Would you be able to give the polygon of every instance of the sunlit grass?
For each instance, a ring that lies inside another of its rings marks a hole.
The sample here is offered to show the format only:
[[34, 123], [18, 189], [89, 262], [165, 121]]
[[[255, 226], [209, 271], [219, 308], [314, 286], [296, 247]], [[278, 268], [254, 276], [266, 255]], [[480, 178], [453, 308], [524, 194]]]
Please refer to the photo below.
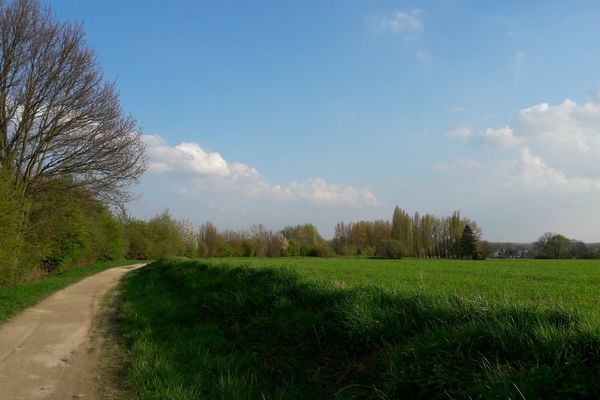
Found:
[[379, 398], [497, 398], [600, 397], [600, 343], [597, 302], [600, 297], [598, 261], [505, 261], [413, 260], [387, 261], [360, 259], [215, 259], [199, 260], [167, 259], [133, 273], [124, 286], [125, 301], [121, 314], [121, 326], [131, 346], [130, 385], [142, 399], [165, 399], [220, 398], [224, 399]]

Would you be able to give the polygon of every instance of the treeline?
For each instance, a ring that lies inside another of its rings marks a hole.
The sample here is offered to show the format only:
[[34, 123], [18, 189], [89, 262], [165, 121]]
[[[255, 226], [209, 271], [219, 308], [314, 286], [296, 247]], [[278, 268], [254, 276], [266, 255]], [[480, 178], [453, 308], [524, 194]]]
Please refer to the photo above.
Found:
[[175, 220], [167, 210], [148, 221], [131, 218], [122, 218], [125, 235], [128, 246], [127, 257], [138, 259], [159, 259], [169, 255], [193, 257], [267, 257], [300, 256], [328, 257], [335, 256], [334, 251], [320, 235], [315, 227], [310, 224], [299, 225], [285, 228], [279, 231], [269, 230], [260, 224], [252, 226], [250, 230], [229, 230], [219, 231], [213, 223], [207, 222], [202, 224], [197, 231], [191, 221], [183, 219]]
[[579, 240], [567, 238], [563, 235], [549, 232], [542, 235], [536, 242], [530, 243], [490, 243], [492, 250], [491, 257], [498, 258], [527, 258], [550, 259], [600, 259], [600, 243], [585, 243]]
[[598, 246], [588, 245], [581, 241], [568, 238], [564, 235], [548, 232], [539, 237], [537, 241], [532, 244], [532, 253], [535, 258], [554, 259], [585, 259], [600, 258], [600, 249]]
[[458, 211], [447, 217], [439, 218], [430, 214], [410, 216], [405, 212], [396, 207], [391, 221], [382, 220], [347, 223], [340, 222], [336, 225], [334, 238], [330, 241], [324, 240], [314, 225], [306, 224], [286, 227], [280, 230], [270, 230], [260, 224], [252, 226], [249, 230], [229, 230], [219, 231], [213, 223], [207, 221], [196, 230], [190, 220], [176, 220], [166, 211], [147, 221], [129, 218], [122, 219], [128, 249], [126, 257], [140, 259], [158, 259], [168, 255], [195, 257], [282, 257], [290, 256], [331, 257], [338, 255], [390, 258], [413, 257], [482, 258], [489, 254], [485, 242], [480, 241], [481, 231], [474, 221], [461, 217]]
[[9, 175], [0, 169], [0, 285], [35, 278], [42, 274], [92, 262], [122, 259], [127, 251], [127, 243], [124, 236], [123, 226], [119, 219], [114, 216], [107, 207], [95, 199], [86, 190], [70, 188], [66, 182], [56, 181], [27, 199], [25, 207], [19, 202]]
[[460, 241], [467, 225], [474, 232], [477, 249], [481, 258], [489, 255], [489, 245], [481, 240], [481, 231], [476, 222], [460, 216], [460, 212], [456, 211], [450, 216], [441, 218], [430, 214], [421, 215], [417, 212], [412, 216], [397, 206], [393, 213], [391, 221], [381, 220], [346, 223], [341, 222], [336, 225], [334, 237], [332, 243], [336, 253], [349, 256], [378, 256], [388, 258], [397, 258], [404, 256], [426, 258], [462, 258], [465, 254], [465, 241]]

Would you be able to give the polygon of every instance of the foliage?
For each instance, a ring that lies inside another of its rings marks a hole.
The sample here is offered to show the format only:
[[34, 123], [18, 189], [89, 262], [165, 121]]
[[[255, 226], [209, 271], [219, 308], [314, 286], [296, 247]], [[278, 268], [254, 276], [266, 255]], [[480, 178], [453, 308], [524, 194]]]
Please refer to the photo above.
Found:
[[285, 238], [287, 242], [286, 248], [284, 251], [284, 255], [291, 256], [302, 256], [325, 257], [329, 257], [335, 254], [325, 240], [320, 235], [316, 227], [311, 224], [305, 224], [303, 225], [289, 226], [283, 229], [281, 233]]
[[467, 223], [464, 228], [460, 241], [461, 257], [469, 259], [478, 259], [482, 257], [479, 253], [477, 244], [478, 240], [475, 233]]
[[[11, 188], [0, 182], [1, 211], [0, 216], [1, 243], [0, 250], [0, 284], [4, 285], [35, 278], [46, 273], [59, 271], [75, 266], [96, 262], [123, 259], [128, 248], [122, 221], [114, 217], [108, 209], [96, 200], [86, 190], [67, 188], [64, 181], [55, 181], [52, 185], [48, 185], [28, 201], [26, 214], [24, 215], [15, 198], [10, 196]], [[7, 269], [8, 264], [12, 265], [11, 270]]]
[[403, 257], [407, 253], [405, 245], [401, 240], [388, 239], [382, 241], [377, 245], [376, 249], [375, 256], [379, 258], [392, 259], [399, 259]]
[[10, 183], [10, 176], [7, 171], [0, 169], [0, 285], [17, 280], [19, 275], [18, 263], [21, 257], [23, 248], [23, 238], [21, 234], [21, 216], [16, 194], [14, 192]]
[[356, 248], [356, 255], [373, 256], [383, 241], [391, 239], [400, 241], [403, 245], [405, 256], [425, 258], [459, 258], [461, 255], [460, 240], [463, 230], [466, 225], [470, 226], [478, 238], [481, 236], [481, 231], [475, 222], [461, 217], [458, 211], [454, 212], [451, 216], [439, 218], [430, 214], [421, 215], [417, 212], [412, 217], [397, 206], [393, 213], [391, 222], [382, 220], [370, 221], [361, 221], [350, 223], [339, 222], [336, 226], [332, 244], [338, 254], [347, 254], [346, 248], [350, 245]]
[[65, 190], [62, 182], [55, 182], [55, 185], [37, 194], [33, 199], [30, 207], [26, 237], [29, 257], [26, 261], [32, 264], [41, 266], [44, 271], [51, 272], [63, 269], [74, 264], [83, 264], [98, 261], [105, 261], [121, 259], [125, 256], [126, 246], [122, 224], [110, 213], [108, 209], [96, 200], [92, 198], [88, 192], [78, 189]]
[[182, 255], [185, 248], [177, 223], [168, 210], [165, 211], [149, 220], [148, 225], [149, 236], [152, 244], [149, 250], [150, 259], [160, 259], [170, 255]]
[[[552, 258], [556, 259], [563, 258], [570, 258], [572, 241], [562, 235], [548, 232], [539, 237], [538, 239], [534, 244], [535, 257], [540, 258]], [[581, 253], [581, 247], [579, 244], [579, 250]]]
[[570, 261], [503, 261], [429, 260], [249, 259], [191, 260], [167, 259], [133, 273], [126, 281], [120, 324], [131, 349], [129, 383], [140, 399], [185, 398], [270, 399], [339, 398], [343, 399], [420, 398], [597, 398], [600, 394], [600, 344], [598, 311], [593, 299], [600, 294], [595, 281], [597, 263]]

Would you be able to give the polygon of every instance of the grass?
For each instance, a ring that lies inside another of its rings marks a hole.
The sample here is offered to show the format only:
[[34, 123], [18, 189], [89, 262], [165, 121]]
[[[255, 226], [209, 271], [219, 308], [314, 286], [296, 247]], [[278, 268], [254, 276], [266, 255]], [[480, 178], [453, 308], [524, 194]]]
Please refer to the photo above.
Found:
[[120, 312], [120, 326], [130, 349], [128, 384], [140, 399], [273, 399], [514, 398], [600, 398], [600, 285], [600, 261], [550, 261], [532, 260], [471, 262], [451, 260], [413, 260], [387, 261], [356, 259], [228, 259], [192, 260], [169, 258], [129, 274], [123, 287], [124, 302]]
[[98, 263], [88, 266], [71, 268], [63, 272], [47, 275], [38, 280], [25, 282], [8, 286], [4, 286], [0, 287], [0, 323], [7, 320], [21, 311], [36, 304], [43, 299], [51, 294], [72, 284], [86, 277], [110, 268], [137, 263], [140, 261], [114, 261], [112, 262]]

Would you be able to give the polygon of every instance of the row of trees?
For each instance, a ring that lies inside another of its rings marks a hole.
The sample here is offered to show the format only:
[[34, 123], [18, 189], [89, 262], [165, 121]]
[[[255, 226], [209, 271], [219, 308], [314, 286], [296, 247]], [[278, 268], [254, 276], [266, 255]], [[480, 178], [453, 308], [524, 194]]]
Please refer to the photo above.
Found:
[[125, 239], [128, 244], [127, 257], [137, 259], [155, 259], [170, 255], [178, 255], [190, 257], [274, 257], [297, 256], [330, 257], [337, 255], [354, 256], [372, 256], [384, 258], [400, 258], [405, 256], [426, 257], [481, 258], [480, 231], [474, 222], [460, 217], [458, 212], [447, 218], [437, 218], [428, 214], [422, 217], [417, 214], [411, 218], [397, 207], [392, 222], [382, 220], [351, 223], [337, 223], [334, 239], [329, 242], [323, 239], [314, 225], [306, 224], [286, 227], [278, 231], [270, 230], [261, 225], [254, 225], [248, 230], [229, 230], [219, 231], [213, 223], [207, 221], [196, 230], [190, 220], [176, 220], [166, 211], [147, 221], [129, 218], [122, 218]]
[[307, 256], [326, 257], [335, 255], [331, 247], [319, 234], [316, 228], [310, 224], [287, 227], [280, 231], [269, 230], [260, 224], [252, 226], [250, 230], [227, 230], [220, 232], [215, 225], [210, 222], [203, 223], [197, 231], [189, 220], [177, 220], [172, 217], [169, 212], [165, 211], [146, 222], [142, 220], [122, 217], [125, 239], [128, 244], [127, 257], [135, 259], [155, 259], [171, 255], [177, 255], [191, 257], [254, 257]]
[[[474, 221], [461, 217], [460, 212], [456, 211], [450, 216], [441, 218], [430, 214], [421, 215], [417, 212], [412, 216], [397, 206], [393, 213], [391, 221], [382, 220], [347, 223], [341, 222], [336, 225], [332, 244], [336, 253], [351, 256], [357, 255], [396, 258], [400, 255], [414, 257], [441, 258], [482, 257], [490, 254], [486, 242], [481, 242], [481, 230]], [[471, 234], [476, 249], [467, 251], [461, 239], [467, 225]], [[476, 250], [480, 255], [471, 254]]]
[[581, 241], [567, 238], [564, 235], [548, 232], [539, 237], [537, 241], [533, 243], [532, 250], [534, 257], [538, 258], [561, 259], [581, 259], [600, 258], [600, 249], [593, 246], [589, 246]]

